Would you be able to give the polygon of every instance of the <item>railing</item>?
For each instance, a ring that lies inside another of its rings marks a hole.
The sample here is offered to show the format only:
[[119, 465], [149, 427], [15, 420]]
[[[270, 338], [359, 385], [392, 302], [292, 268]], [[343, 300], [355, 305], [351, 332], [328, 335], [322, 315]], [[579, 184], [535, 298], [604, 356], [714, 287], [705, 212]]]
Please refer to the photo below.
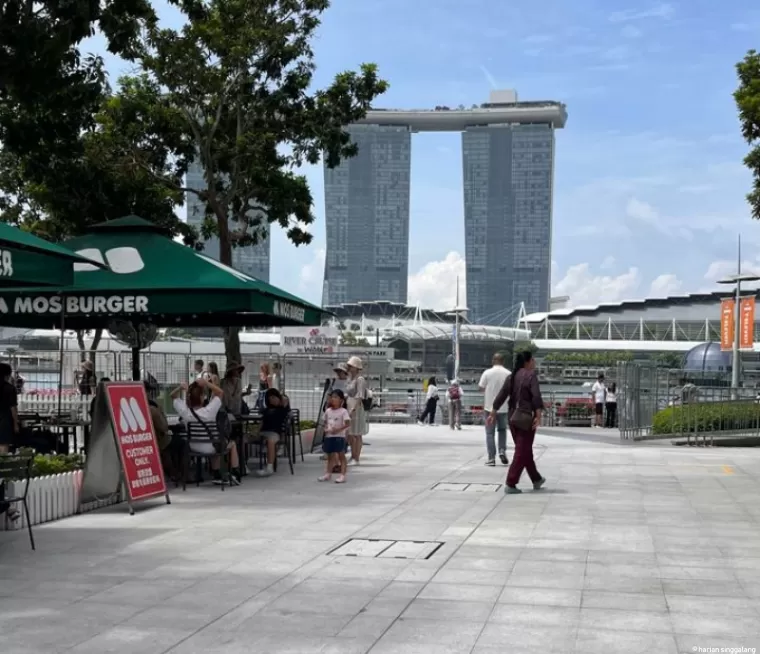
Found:
[[[32, 526], [56, 520], [111, 505], [121, 501], [119, 493], [105, 500], [84, 504], [80, 504], [80, 492], [82, 484], [83, 470], [78, 470], [59, 474], [32, 478], [29, 483], [27, 502]], [[0, 531], [24, 529], [27, 525], [26, 518], [21, 505], [15, 506], [21, 513], [19, 520], [12, 522], [6, 521], [4, 516], [0, 516]], [[8, 495], [21, 494], [26, 481], [10, 482], [8, 490]]]
[[618, 367], [618, 409], [621, 438], [625, 440], [640, 440], [685, 438], [687, 443], [698, 442], [705, 444], [719, 438], [754, 437], [760, 435], [760, 406], [757, 388], [730, 388], [730, 373], [722, 372], [693, 373], [662, 368], [652, 365], [637, 363], [621, 363]]

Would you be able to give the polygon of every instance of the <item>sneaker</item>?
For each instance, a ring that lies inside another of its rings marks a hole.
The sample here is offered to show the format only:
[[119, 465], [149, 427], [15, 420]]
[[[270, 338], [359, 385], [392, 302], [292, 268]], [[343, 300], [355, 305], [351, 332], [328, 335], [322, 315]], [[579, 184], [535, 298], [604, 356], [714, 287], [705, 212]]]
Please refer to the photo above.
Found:
[[486, 466], [490, 466], [491, 467], [495, 466], [495, 459], [488, 459], [485, 463]]
[[268, 468], [264, 469], [260, 469], [255, 472], [255, 475], [259, 477], [268, 477], [273, 475], [274, 471]]
[[321, 476], [318, 479], [319, 482], [328, 482], [331, 480], [331, 476], [329, 474], [325, 474]]
[[356, 459], [351, 458], [347, 463], [348, 466], [358, 466], [360, 465], [360, 461]]
[[545, 478], [541, 477], [539, 481], [533, 483], [533, 489], [536, 490], [540, 490], [546, 482]]
[[335, 483], [340, 484], [345, 483], [346, 479], [346, 477], [345, 476], [341, 474], [336, 478]]
[[462, 428], [461, 425], [457, 425], [456, 428], [456, 429], [461, 431]]
[[505, 450], [501, 450], [499, 453], [500, 460], [503, 465], [507, 465], [509, 462]]
[[421, 422], [423, 421], [418, 420], [417, 423], [418, 426], [424, 426], [425, 423]]
[[504, 491], [506, 495], [513, 494], [520, 494], [523, 492], [519, 488], [515, 487], [506, 486]]

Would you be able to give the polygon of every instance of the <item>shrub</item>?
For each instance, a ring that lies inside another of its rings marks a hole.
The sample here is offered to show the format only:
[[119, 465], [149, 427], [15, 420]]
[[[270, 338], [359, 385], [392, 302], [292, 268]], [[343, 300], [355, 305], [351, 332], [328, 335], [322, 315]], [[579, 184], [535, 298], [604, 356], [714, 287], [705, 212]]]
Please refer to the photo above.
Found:
[[301, 430], [305, 430], [314, 429], [316, 426], [316, 422], [311, 420], [301, 420], [300, 423], [300, 428]]
[[686, 432], [708, 432], [727, 431], [758, 428], [760, 424], [760, 404], [752, 401], [698, 403], [679, 406], [668, 407], [656, 413], [653, 419], [652, 430], [654, 434], [670, 434]]
[[78, 454], [63, 455], [57, 454], [36, 454], [31, 450], [22, 449], [18, 453], [28, 456], [34, 454], [34, 458], [32, 469], [32, 478], [59, 474], [78, 470], [84, 468], [84, 460], [82, 456]]

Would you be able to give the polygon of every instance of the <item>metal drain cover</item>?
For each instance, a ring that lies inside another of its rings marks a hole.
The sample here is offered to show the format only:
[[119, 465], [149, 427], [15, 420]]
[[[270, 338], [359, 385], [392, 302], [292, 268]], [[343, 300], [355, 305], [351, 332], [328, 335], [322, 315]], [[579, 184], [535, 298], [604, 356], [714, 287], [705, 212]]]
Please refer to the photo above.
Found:
[[501, 488], [501, 484], [466, 483], [459, 483], [441, 482], [432, 486], [432, 490], [439, 491], [467, 492], [474, 493], [483, 493], [496, 492]]
[[382, 558], [427, 560], [439, 549], [443, 546], [443, 542], [435, 541], [408, 541], [373, 539], [351, 539], [328, 553], [332, 556], [337, 556], [367, 558]]

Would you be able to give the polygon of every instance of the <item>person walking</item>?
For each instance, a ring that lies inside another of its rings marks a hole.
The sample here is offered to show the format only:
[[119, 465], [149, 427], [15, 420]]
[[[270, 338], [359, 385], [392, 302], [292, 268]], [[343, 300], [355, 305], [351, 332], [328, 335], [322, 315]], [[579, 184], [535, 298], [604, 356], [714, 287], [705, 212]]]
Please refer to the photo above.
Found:
[[616, 383], [613, 382], [608, 390], [607, 388], [605, 408], [606, 414], [606, 421], [605, 426], [608, 428], [615, 428], [617, 425], [617, 408], [616, 387]]
[[461, 422], [462, 400], [463, 393], [459, 381], [454, 379], [447, 390], [449, 424], [450, 430], [461, 430]]
[[428, 380], [425, 408], [417, 423], [423, 426], [428, 418], [430, 426], [434, 426], [437, 405], [439, 398], [439, 393], [435, 376]]
[[[504, 354], [497, 353], [492, 356], [492, 367], [483, 372], [478, 386], [484, 393], [484, 411], [487, 417], [491, 414], [494, 400], [510, 376], [510, 372], [504, 365]], [[507, 437], [508, 409], [506, 405], [497, 410], [494, 421], [487, 421], [485, 426], [487, 454], [486, 466], [495, 466], [496, 449], [495, 436], [498, 430], [498, 451], [501, 462], [504, 466], [509, 463], [506, 452], [507, 448]]]
[[347, 407], [351, 419], [351, 423], [348, 430], [348, 440], [351, 450], [351, 465], [359, 465], [363, 442], [363, 436], [368, 433], [369, 427], [367, 412], [364, 407], [364, 401], [367, 397], [367, 383], [362, 374], [363, 364], [359, 356], [351, 356], [347, 362], [348, 378], [346, 386]]
[[526, 470], [533, 484], [534, 490], [540, 490], [546, 481], [537, 470], [533, 453], [533, 443], [544, 405], [535, 368], [535, 360], [530, 351], [519, 353], [515, 359], [514, 372], [508, 378], [502, 388], [494, 399], [492, 409], [486, 422], [495, 423], [499, 411], [507, 400], [510, 429], [515, 446], [515, 450], [512, 462], [508, 471], [505, 490], [505, 494], [518, 494], [522, 492], [517, 486], [523, 471]]

